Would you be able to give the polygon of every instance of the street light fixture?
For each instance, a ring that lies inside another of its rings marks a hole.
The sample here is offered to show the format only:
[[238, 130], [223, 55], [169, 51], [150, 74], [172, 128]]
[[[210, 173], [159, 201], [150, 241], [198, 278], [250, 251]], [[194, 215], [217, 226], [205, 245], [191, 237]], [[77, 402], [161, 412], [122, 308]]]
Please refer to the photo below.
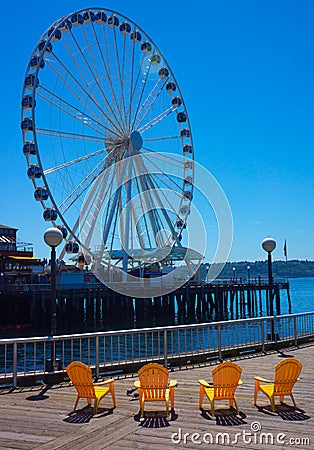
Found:
[[206, 267], [206, 273], [205, 282], [207, 283], [208, 282], [207, 277], [208, 279], [208, 274], [210, 266], [207, 264]]
[[[276, 241], [271, 238], [267, 238], [262, 241], [262, 247], [268, 254], [268, 283], [271, 290], [272, 286], [273, 280], [272, 271], [272, 262], [271, 253], [276, 247]], [[271, 310], [272, 308], [272, 301], [271, 303]], [[272, 311], [271, 314], [272, 316]]]
[[[56, 274], [56, 247], [61, 243], [63, 239], [63, 235], [61, 231], [57, 228], [53, 227], [46, 230], [44, 234], [44, 240], [47, 245], [51, 247], [51, 284], [50, 307], [50, 333], [51, 339], [56, 333]], [[51, 358], [50, 365], [47, 361], [47, 371], [55, 371], [56, 369], [55, 346], [52, 340], [51, 351]]]
[[250, 265], [248, 265], [247, 268], [247, 272], [248, 276], [247, 274], [248, 284], [250, 284], [250, 268], [251, 270]]
[[[273, 300], [273, 286], [272, 265], [272, 260], [271, 255], [272, 251], [276, 248], [276, 241], [272, 238], [267, 238], [263, 240], [261, 244], [263, 249], [268, 253], [268, 275], [269, 297], [269, 301], [270, 315], [272, 316], [274, 315]], [[273, 341], [275, 337], [274, 328], [274, 323], [272, 319], [271, 328], [271, 337]]]

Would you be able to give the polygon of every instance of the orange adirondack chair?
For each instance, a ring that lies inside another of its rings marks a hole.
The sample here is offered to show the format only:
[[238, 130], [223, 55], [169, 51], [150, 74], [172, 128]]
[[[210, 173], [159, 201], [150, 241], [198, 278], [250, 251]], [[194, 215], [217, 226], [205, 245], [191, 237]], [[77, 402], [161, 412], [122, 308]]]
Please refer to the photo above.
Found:
[[134, 382], [134, 386], [138, 389], [141, 412], [141, 418], [144, 418], [144, 406], [146, 401], [165, 401], [166, 405], [166, 410], [167, 418], [169, 415], [169, 399], [170, 397], [171, 408], [174, 408], [174, 388], [177, 384], [177, 380], [172, 380], [168, 384], [169, 371], [161, 365], [156, 363], [149, 363], [141, 368], [138, 372], [139, 380]]
[[221, 400], [228, 399], [230, 407], [235, 403], [237, 413], [239, 413], [238, 406], [236, 401], [235, 392], [237, 386], [243, 384], [240, 378], [243, 369], [233, 362], [225, 362], [220, 364], [212, 371], [213, 383], [211, 385], [204, 380], [197, 380], [200, 384], [200, 392], [199, 407], [202, 408], [204, 396], [205, 394], [209, 400], [211, 407], [212, 416], [216, 415], [214, 405], [215, 400]]
[[[296, 404], [292, 392], [293, 387], [299, 376], [302, 368], [302, 364], [294, 358], [287, 358], [275, 366], [275, 379], [274, 381], [259, 377], [254, 377], [255, 381], [254, 404], [256, 405], [258, 393], [260, 390], [269, 398], [272, 411], [275, 411], [275, 397], [278, 396], [282, 404], [285, 395], [289, 395], [291, 398], [295, 408], [296, 408]], [[262, 383], [269, 383], [267, 384], [260, 384]]]
[[78, 361], [74, 361], [67, 366], [66, 371], [72, 383], [76, 389], [78, 394], [75, 405], [73, 411], [75, 411], [80, 398], [86, 398], [88, 404], [91, 405], [93, 398], [94, 400], [94, 413], [97, 413], [100, 400], [106, 395], [110, 392], [111, 394], [114, 407], [116, 406], [115, 396], [114, 389], [114, 379], [109, 379], [100, 383], [93, 383], [92, 376], [92, 372], [90, 368], [83, 363]]

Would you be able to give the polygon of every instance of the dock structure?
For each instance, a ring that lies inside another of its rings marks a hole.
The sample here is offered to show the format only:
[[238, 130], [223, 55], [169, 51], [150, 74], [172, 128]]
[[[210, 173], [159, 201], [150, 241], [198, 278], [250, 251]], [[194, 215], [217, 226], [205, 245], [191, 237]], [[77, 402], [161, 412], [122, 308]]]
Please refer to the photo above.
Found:
[[[90, 324], [96, 327], [101, 323], [110, 326], [117, 322], [119, 328], [141, 327], [159, 325], [169, 325], [181, 323], [193, 323], [217, 320], [237, 319], [267, 315], [281, 315], [281, 292], [286, 290], [288, 302], [287, 309], [291, 314], [291, 305], [289, 289], [289, 281], [273, 282], [271, 288], [266, 282], [238, 283], [227, 282], [215, 283], [187, 283], [179, 289], [159, 297], [135, 298], [122, 295], [99, 283], [92, 286], [83, 285], [57, 286], [57, 318], [59, 327], [72, 329], [81, 324]], [[29, 285], [22, 288], [0, 291], [1, 320], [13, 325], [28, 322], [34, 328], [49, 326], [50, 314], [50, 285], [33, 286]]]
[[[75, 388], [67, 382], [57, 385], [41, 385], [14, 389], [0, 389], [0, 398], [1, 417], [0, 426], [0, 448], [53, 450], [64, 449], [120, 450], [125, 449], [164, 449], [187, 448], [192, 449], [229, 447], [243, 449], [280, 449], [292, 447], [300, 449], [313, 448], [314, 440], [314, 388], [312, 383], [314, 367], [314, 345], [308, 345], [298, 348], [292, 347], [283, 351], [273, 351], [267, 354], [231, 359], [242, 368], [241, 378], [243, 385], [239, 386], [236, 392], [239, 414], [229, 406], [228, 401], [215, 402], [215, 418], [211, 415], [209, 402], [204, 401], [203, 410], [199, 410], [199, 379], [211, 381], [211, 373], [218, 361], [171, 372], [170, 379], [178, 380], [178, 385], [175, 389], [175, 406], [167, 420], [164, 403], [150, 402], [145, 405], [144, 421], [140, 421], [139, 400], [128, 394], [134, 387], [133, 382], [138, 379], [136, 373], [120, 377], [114, 375], [117, 406], [114, 410], [109, 395], [102, 400], [97, 414], [93, 414], [92, 408], [87, 406], [85, 400], [80, 400], [77, 411], [73, 412], [76, 395]], [[300, 380], [295, 385], [293, 391], [297, 409], [294, 408], [289, 397], [285, 397], [283, 404], [277, 403], [276, 412], [272, 412], [267, 398], [260, 393], [256, 407], [253, 402], [254, 390], [254, 376], [273, 378], [275, 365], [287, 357], [297, 358], [303, 365]]]

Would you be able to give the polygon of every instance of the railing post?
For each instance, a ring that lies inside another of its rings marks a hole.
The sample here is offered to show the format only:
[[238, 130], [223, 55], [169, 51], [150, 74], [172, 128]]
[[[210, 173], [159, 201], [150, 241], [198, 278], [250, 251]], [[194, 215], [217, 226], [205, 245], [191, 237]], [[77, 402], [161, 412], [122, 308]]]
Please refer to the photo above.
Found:
[[99, 367], [99, 336], [96, 336], [95, 339], [95, 371], [96, 379], [100, 378], [99, 377], [100, 368]]
[[278, 333], [276, 333], [276, 328], [277, 330], [276, 323], [277, 325], [277, 320], [274, 316], [272, 320], [273, 326], [273, 331], [274, 335], [273, 336], [274, 342], [276, 345], [277, 341]]
[[262, 352], [265, 353], [265, 323], [263, 318], [261, 321], [261, 332], [262, 348]]
[[297, 317], [295, 316], [293, 316], [293, 320], [294, 334], [294, 343], [296, 347], [298, 345], [297, 332]]
[[219, 323], [217, 328], [218, 334], [218, 356], [220, 361], [222, 361], [222, 352], [221, 335], [221, 326]]
[[168, 363], [168, 359], [167, 342], [167, 330], [164, 330], [164, 360], [164, 365], [167, 369]]
[[13, 343], [13, 388], [16, 388], [18, 383], [17, 380], [17, 342]]

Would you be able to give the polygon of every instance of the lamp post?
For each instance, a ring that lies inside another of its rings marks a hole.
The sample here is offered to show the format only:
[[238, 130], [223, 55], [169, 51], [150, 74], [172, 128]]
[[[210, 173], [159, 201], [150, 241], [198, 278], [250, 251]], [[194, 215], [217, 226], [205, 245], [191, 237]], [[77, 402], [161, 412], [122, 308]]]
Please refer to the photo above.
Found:
[[[63, 235], [61, 231], [57, 228], [50, 228], [45, 231], [44, 236], [44, 240], [47, 245], [51, 247], [51, 284], [50, 307], [50, 336], [53, 337], [56, 333], [56, 275], [56, 247], [61, 243], [63, 239]], [[52, 342], [51, 349], [51, 360], [49, 365], [47, 364], [49, 371], [54, 371], [56, 362], [55, 355], [55, 349], [54, 342]]]
[[250, 267], [248, 264], [247, 269], [247, 276], [248, 284], [250, 284]]
[[236, 280], [236, 269], [237, 268], [233, 267], [233, 281], [235, 284]]
[[[273, 300], [273, 289], [272, 284], [273, 286], [272, 265], [272, 260], [271, 255], [272, 251], [276, 248], [276, 241], [271, 238], [267, 238], [262, 241], [262, 247], [268, 254], [268, 274], [269, 296], [269, 303], [270, 315], [272, 316], [274, 315]], [[274, 323], [272, 319], [271, 326], [271, 337], [273, 341], [275, 337], [274, 328]]]
[[209, 282], [208, 281], [207, 277], [208, 279], [208, 274], [210, 266], [207, 264], [206, 267], [206, 272], [205, 283]]

